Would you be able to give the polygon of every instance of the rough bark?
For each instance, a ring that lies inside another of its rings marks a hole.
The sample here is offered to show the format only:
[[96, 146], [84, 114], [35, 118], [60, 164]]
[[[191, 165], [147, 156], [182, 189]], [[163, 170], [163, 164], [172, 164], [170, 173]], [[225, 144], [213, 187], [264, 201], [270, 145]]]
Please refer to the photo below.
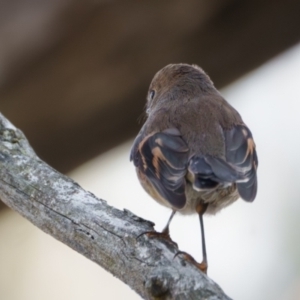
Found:
[[149, 238], [146, 234], [137, 238], [142, 232], [153, 231], [153, 223], [140, 218], [127, 210], [121, 211], [110, 206], [103, 200], [96, 198], [93, 194], [82, 189], [76, 182], [55, 170], [38, 158], [21, 131], [16, 128], [0, 114], [0, 198], [10, 207], [18, 212], [42, 230], [59, 240], [98, 264], [127, 284], [144, 299], [230, 299], [223, 292], [220, 287], [181, 256], [174, 257], [178, 250], [175, 244], [155, 238]]

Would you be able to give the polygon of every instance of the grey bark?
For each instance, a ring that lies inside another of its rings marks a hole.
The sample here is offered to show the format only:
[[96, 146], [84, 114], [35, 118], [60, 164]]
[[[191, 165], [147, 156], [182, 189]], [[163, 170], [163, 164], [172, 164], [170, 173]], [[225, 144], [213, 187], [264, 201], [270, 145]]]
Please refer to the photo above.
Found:
[[140, 218], [127, 210], [121, 211], [109, 205], [103, 200], [97, 198], [91, 193], [82, 189], [78, 184], [68, 177], [56, 171], [36, 156], [22, 132], [16, 128], [0, 114], [0, 197], [9, 207], [18, 212], [42, 230], [101, 266], [128, 285], [144, 299], [207, 299], [211, 300], [222, 299], [231, 299], [224, 294], [220, 287], [181, 256], [174, 257], [178, 250], [175, 244], [163, 240], [142, 235], [138, 238], [140, 234], [149, 231], [153, 231], [153, 223]]

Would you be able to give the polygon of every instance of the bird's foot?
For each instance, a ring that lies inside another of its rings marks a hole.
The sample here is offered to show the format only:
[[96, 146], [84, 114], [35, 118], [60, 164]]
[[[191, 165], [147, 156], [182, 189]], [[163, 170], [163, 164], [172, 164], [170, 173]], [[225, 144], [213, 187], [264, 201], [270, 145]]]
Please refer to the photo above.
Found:
[[150, 238], [157, 238], [162, 239], [169, 242], [173, 244], [178, 248], [178, 246], [171, 238], [169, 232], [164, 230], [165, 231], [160, 232], [154, 231], [150, 231], [144, 232], [139, 235], [138, 235], [136, 239], [139, 239], [142, 235], [146, 235]]
[[184, 259], [188, 261], [197, 267], [202, 272], [205, 274], [207, 274], [207, 271], [208, 267], [207, 262], [203, 260], [201, 263], [199, 263], [189, 254], [183, 251], [179, 251], [175, 254], [174, 258], [175, 258], [180, 255], [181, 255], [185, 258]]

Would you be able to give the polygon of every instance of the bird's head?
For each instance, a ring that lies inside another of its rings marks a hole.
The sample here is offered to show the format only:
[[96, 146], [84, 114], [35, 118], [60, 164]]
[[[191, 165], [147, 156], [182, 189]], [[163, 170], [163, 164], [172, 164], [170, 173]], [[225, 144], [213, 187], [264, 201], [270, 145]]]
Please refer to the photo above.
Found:
[[147, 114], [163, 107], [174, 106], [178, 104], [182, 104], [183, 101], [188, 101], [197, 97], [203, 94], [211, 93], [216, 91], [212, 82], [207, 74], [197, 65], [181, 64], [169, 64], [156, 73], [151, 83], [148, 91], [146, 108]]

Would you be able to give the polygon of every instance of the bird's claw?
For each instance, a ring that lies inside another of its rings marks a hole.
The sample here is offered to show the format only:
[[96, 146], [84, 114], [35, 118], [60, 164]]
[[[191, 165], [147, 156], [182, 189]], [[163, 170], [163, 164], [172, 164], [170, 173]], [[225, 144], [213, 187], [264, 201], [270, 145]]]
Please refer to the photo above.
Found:
[[178, 248], [177, 244], [172, 240], [169, 234], [169, 232], [164, 232], [166, 231], [161, 232], [153, 231], [147, 231], [140, 234], [135, 238], [138, 239], [142, 236], [145, 235], [146, 235], [150, 238], [157, 238], [162, 239], [166, 241], [170, 242], [176, 246]]
[[179, 251], [175, 254], [174, 259], [179, 255], [183, 255], [184, 259], [188, 261], [197, 267], [199, 270], [205, 274], [207, 274], [207, 272], [208, 266], [206, 261], [201, 261], [203, 262], [199, 263], [189, 254], [183, 251]]

